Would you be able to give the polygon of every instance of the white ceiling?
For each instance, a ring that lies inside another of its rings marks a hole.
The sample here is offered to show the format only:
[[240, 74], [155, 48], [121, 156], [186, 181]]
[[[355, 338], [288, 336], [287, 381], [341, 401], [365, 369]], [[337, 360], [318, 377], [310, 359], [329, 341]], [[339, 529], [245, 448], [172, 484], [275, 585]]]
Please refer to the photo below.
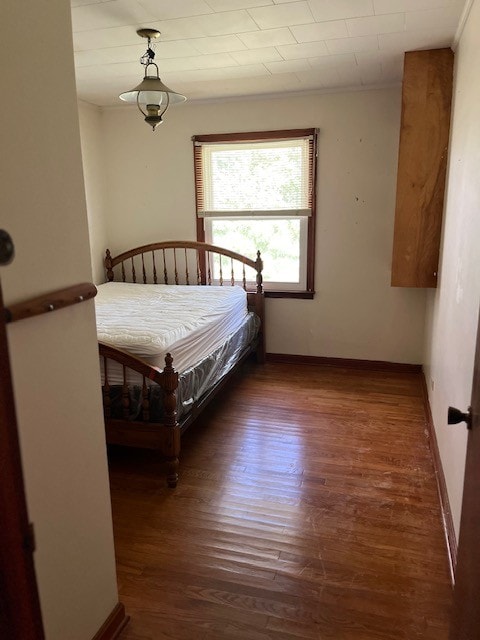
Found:
[[162, 33], [155, 46], [161, 80], [190, 100], [210, 99], [393, 84], [401, 81], [404, 51], [444, 47], [452, 45], [466, 0], [71, 0], [76, 73], [78, 94], [81, 99], [100, 106], [120, 105], [119, 94], [138, 84], [144, 74], [138, 59], [146, 50], [146, 42], [135, 33], [139, 27], [153, 27]]

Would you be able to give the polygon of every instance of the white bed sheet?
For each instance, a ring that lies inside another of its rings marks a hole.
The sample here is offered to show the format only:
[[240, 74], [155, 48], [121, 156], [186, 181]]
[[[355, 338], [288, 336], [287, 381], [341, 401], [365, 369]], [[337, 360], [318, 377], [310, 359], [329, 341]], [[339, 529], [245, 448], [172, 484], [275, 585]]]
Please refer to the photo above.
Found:
[[203, 286], [135, 284], [110, 282], [97, 287], [98, 291], [95, 301], [98, 339], [117, 348], [123, 349], [145, 360], [153, 366], [163, 369], [166, 352], [171, 352], [174, 359], [173, 365], [179, 373], [193, 366], [224, 343], [244, 322], [248, 313], [246, 292], [240, 286]]

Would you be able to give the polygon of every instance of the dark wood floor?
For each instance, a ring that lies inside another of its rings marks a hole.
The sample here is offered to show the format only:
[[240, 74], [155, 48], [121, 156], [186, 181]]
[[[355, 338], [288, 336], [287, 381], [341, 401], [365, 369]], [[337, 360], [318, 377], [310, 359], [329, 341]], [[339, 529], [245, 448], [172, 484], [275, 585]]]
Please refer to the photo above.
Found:
[[150, 452], [114, 451], [111, 456], [111, 483], [120, 598], [132, 618], [121, 640], [273, 640], [324, 639], [347, 640], [446, 639], [452, 592], [434, 475], [427, 443], [419, 374], [358, 371], [324, 367], [269, 364], [264, 366], [250, 365], [218, 403], [184, 437], [179, 488], [165, 489], [161, 467]]

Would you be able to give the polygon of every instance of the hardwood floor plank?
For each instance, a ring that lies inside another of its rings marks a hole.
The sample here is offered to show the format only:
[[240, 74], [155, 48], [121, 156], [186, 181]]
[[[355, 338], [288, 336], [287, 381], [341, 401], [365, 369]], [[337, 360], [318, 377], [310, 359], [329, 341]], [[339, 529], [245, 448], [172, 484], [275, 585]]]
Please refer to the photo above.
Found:
[[418, 373], [373, 372], [317, 366], [270, 363], [263, 366], [247, 365], [244, 373], [183, 437], [179, 487], [173, 491], [165, 488], [161, 465], [153, 452], [115, 449], [109, 456], [119, 592], [132, 621], [121, 636], [123, 640], [275, 640], [383, 640], [446, 640], [452, 592], [434, 473], [427, 441], [421, 383]]

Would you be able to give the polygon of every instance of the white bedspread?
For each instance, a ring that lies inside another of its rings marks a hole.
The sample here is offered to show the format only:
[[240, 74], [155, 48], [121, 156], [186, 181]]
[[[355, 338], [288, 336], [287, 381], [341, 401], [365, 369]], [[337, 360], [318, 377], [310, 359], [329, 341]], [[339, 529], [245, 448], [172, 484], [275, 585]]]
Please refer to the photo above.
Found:
[[195, 364], [222, 344], [244, 322], [248, 312], [246, 293], [240, 286], [204, 286], [135, 284], [110, 282], [99, 286], [95, 301], [98, 339], [115, 347], [123, 349], [148, 361], [152, 365], [163, 369], [166, 352], [172, 352], [175, 369], [180, 372]]

